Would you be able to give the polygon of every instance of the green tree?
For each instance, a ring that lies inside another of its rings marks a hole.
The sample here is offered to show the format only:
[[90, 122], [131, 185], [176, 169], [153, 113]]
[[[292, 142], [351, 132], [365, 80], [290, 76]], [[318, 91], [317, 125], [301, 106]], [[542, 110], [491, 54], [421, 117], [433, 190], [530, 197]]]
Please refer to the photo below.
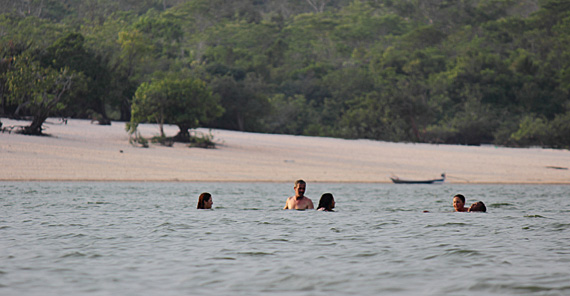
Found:
[[139, 123], [144, 122], [155, 122], [159, 124], [160, 128], [161, 137], [165, 136], [162, 126], [166, 123], [174, 124], [179, 127], [179, 132], [173, 139], [183, 142], [188, 142], [190, 139], [189, 129], [196, 128], [203, 124], [207, 123], [220, 116], [224, 110], [218, 103], [218, 99], [206, 85], [202, 80], [191, 78], [178, 78], [177, 75], [170, 75], [163, 78], [154, 79], [150, 82], [142, 83], [137, 90], [133, 99], [131, 110], [131, 120], [127, 128], [130, 133], [135, 133]]
[[373, 91], [362, 96], [356, 97], [348, 102], [350, 106], [343, 114], [341, 120], [340, 135], [346, 138], [361, 138], [391, 140], [398, 140], [395, 129], [398, 125], [399, 120], [394, 118], [390, 106], [390, 98], [379, 92]]
[[183, 32], [180, 23], [175, 16], [169, 13], [160, 14], [152, 9], [145, 15], [139, 18], [139, 20], [133, 25], [134, 29], [138, 30], [148, 36], [149, 40], [152, 40], [154, 53], [156, 57], [162, 57], [173, 58], [180, 57], [180, 42], [183, 36]]
[[100, 124], [111, 124], [106, 114], [105, 101], [111, 81], [110, 73], [102, 59], [87, 50], [84, 46], [84, 37], [78, 33], [69, 33], [59, 39], [46, 49], [45, 54], [42, 55], [42, 65], [45, 67], [52, 67], [56, 69], [67, 68], [78, 73], [83, 73], [86, 80], [87, 87], [84, 92], [75, 92], [75, 96], [68, 105], [66, 113], [70, 115], [83, 118], [88, 117], [92, 112], [96, 113]]
[[21, 42], [16, 42], [10, 41], [0, 46], [0, 116], [9, 115], [8, 108], [8, 87], [6, 77], [7, 73], [13, 70], [13, 63], [16, 57], [20, 55], [24, 52], [30, 47], [29, 43]]
[[[140, 82], [128, 76], [129, 72], [126, 69], [125, 62], [122, 55], [123, 52], [121, 47], [122, 43], [118, 41], [119, 36], [119, 32], [128, 31], [131, 24], [137, 19], [132, 13], [117, 12], [105, 19], [103, 23], [86, 21], [79, 32], [85, 37], [84, 46], [88, 52], [92, 52], [94, 56], [101, 60], [100, 66], [109, 70], [110, 81], [106, 86], [105, 108], [109, 117], [115, 120], [128, 120], [130, 115], [130, 100]], [[92, 0], [95, 1], [109, 1], [107, 0]]]
[[566, 112], [558, 115], [550, 122], [548, 127], [549, 131], [548, 137], [549, 137], [548, 141], [549, 146], [556, 148], [561, 148], [570, 149], [570, 111], [566, 111]]
[[266, 117], [269, 121], [264, 124], [270, 133], [280, 133], [300, 135], [305, 133], [308, 128], [314, 124], [314, 120], [317, 116], [314, 106], [301, 95], [297, 95], [293, 97], [287, 97], [282, 94], [277, 94], [269, 99], [272, 108], [270, 116]]
[[[40, 63], [33, 60], [28, 54], [18, 56], [14, 62], [13, 69], [5, 74], [6, 79], [9, 91], [8, 99], [13, 102], [19, 104], [19, 108], [25, 108], [33, 118], [31, 124], [23, 130], [25, 134], [42, 135], [42, 125], [49, 116], [64, 108], [67, 98], [66, 94], [72, 90], [72, 83], [77, 80], [82, 81], [79, 79], [80, 74], [72, 73], [66, 68], [58, 70], [48, 67], [41, 67]], [[81, 85], [74, 85], [75, 90], [85, 87]]]
[[121, 106], [121, 120], [128, 120], [131, 114], [130, 112], [131, 106], [130, 98], [132, 94], [133, 86], [139, 81], [143, 79], [141, 69], [145, 64], [151, 60], [151, 56], [148, 54], [152, 52], [153, 46], [148, 38], [138, 30], [127, 30], [119, 32], [119, 33], [117, 42], [120, 44], [121, 48], [118, 61], [117, 62], [117, 74], [122, 81], [124, 85], [122, 93]]
[[547, 121], [542, 118], [538, 117], [538, 118], [531, 115], [526, 115], [521, 121], [519, 125], [519, 129], [511, 135], [511, 140], [518, 145], [523, 146], [527, 146], [534, 143], [539, 143], [540, 145], [544, 145], [547, 136], [546, 133], [548, 132]]
[[33, 16], [22, 17], [11, 14], [0, 14], [0, 41], [6, 42], [11, 41], [18, 43], [32, 44], [40, 48], [45, 48], [51, 45], [58, 38], [69, 28], [62, 24], [53, 22]]
[[216, 126], [243, 131], [259, 131], [259, 122], [261, 118], [269, 112], [269, 104], [264, 95], [263, 82], [253, 73], [248, 73], [245, 78], [236, 80], [233, 76], [228, 75], [215, 77], [211, 84], [215, 94], [219, 95], [221, 99], [221, 105], [225, 108], [225, 113], [219, 120]]

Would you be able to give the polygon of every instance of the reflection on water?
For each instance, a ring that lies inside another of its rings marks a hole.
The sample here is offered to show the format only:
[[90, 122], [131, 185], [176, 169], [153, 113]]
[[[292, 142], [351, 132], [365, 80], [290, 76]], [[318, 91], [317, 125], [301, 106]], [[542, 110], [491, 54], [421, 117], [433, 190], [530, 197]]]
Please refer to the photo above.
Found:
[[[0, 295], [268, 295], [570, 295], [570, 289], [570, 186], [527, 185], [421, 185], [308, 183], [306, 194], [316, 203], [323, 192], [331, 192], [335, 196], [337, 212], [299, 211], [282, 211], [287, 196], [293, 195], [293, 183], [34, 183], [1, 182], [0, 249]], [[457, 193], [465, 194], [468, 204], [482, 199], [486, 204], [489, 213], [452, 213], [452, 196]], [[195, 210], [198, 195], [205, 191], [213, 193], [214, 210]]]

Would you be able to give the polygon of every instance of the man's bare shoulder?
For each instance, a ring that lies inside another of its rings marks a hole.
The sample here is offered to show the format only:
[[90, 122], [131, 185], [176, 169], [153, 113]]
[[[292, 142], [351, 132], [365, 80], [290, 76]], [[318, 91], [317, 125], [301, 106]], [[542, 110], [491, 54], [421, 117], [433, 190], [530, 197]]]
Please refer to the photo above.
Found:
[[314, 209], [314, 205], [311, 199], [307, 197], [308, 209]]
[[292, 197], [288, 197], [286, 201], [286, 205], [285, 205], [284, 209], [293, 209], [290, 207], [290, 203], [293, 201], [294, 197], [295, 196], [290, 196]]

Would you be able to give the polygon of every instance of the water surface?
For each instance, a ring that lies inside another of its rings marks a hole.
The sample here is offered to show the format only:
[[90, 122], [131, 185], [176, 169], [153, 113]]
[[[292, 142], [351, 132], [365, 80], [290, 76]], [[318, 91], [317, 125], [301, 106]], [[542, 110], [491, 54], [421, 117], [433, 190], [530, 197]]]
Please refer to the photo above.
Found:
[[[277, 183], [88, 183], [66, 182], [0, 182], [0, 295], [346, 295], [570, 295], [570, 186], [538, 185], [424, 185], [308, 183], [306, 194], [316, 203], [323, 192], [332, 192], [338, 208], [335, 213], [282, 210], [286, 197], [293, 194], [293, 184]], [[465, 194], [468, 204], [482, 199], [487, 205], [488, 213], [452, 213], [452, 196], [457, 193]], [[198, 195], [205, 191], [213, 193], [214, 210], [195, 210]]]

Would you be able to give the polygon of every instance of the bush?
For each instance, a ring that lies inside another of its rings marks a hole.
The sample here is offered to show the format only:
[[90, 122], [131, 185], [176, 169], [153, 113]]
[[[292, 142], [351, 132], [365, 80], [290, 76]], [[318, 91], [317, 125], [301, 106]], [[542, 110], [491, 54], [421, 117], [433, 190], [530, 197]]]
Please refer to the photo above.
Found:
[[148, 140], [140, 135], [140, 132], [136, 132], [134, 137], [130, 137], [129, 139], [129, 143], [134, 146], [139, 146], [144, 148], [148, 148], [149, 146]]
[[450, 126], [444, 125], [435, 125], [431, 126], [428, 126], [423, 136], [425, 142], [433, 144], [440, 144], [451, 143], [453, 142], [449, 139], [453, 139], [457, 137], [457, 129]]
[[547, 135], [548, 124], [546, 120], [539, 117], [535, 117], [531, 115], [528, 115], [523, 118], [519, 124], [519, 128], [516, 132], [512, 134], [510, 138], [516, 145], [520, 146], [524, 146], [537, 145], [544, 146]]
[[208, 148], [215, 148], [216, 144], [213, 139], [214, 139], [214, 137], [211, 132], [210, 130], [208, 134], [207, 134], [197, 131], [191, 131], [190, 136], [190, 142], [189, 147]]
[[554, 148], [559, 148], [570, 149], [570, 112], [565, 112], [567, 113], [557, 115], [548, 125], [548, 145]]
[[172, 147], [174, 143], [174, 139], [172, 137], [168, 137], [159, 135], [155, 135], [151, 140], [152, 143], [157, 143], [163, 146]]

